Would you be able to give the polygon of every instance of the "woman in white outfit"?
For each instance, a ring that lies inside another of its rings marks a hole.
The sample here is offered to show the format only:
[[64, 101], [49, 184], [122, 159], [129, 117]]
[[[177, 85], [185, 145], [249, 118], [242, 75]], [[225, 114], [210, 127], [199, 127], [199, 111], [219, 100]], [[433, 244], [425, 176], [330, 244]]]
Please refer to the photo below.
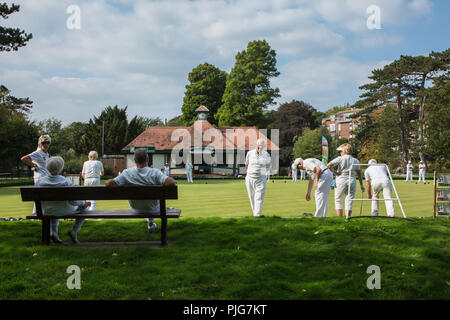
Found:
[[[382, 191], [384, 199], [392, 199], [392, 185], [390, 180], [388, 174], [386, 166], [382, 165], [377, 165], [377, 161], [375, 159], [371, 159], [368, 164], [369, 165], [368, 169], [364, 172], [366, 182], [366, 186], [368, 191], [368, 199], [373, 199], [372, 204], [372, 216], [378, 216], [379, 199], [379, 195]], [[394, 205], [393, 200], [385, 200], [386, 212], [389, 217], [394, 217]]]
[[[352, 152], [352, 148], [350, 144], [346, 143], [338, 147], [337, 151], [341, 151], [341, 155], [330, 162], [327, 166], [337, 177], [336, 179], [335, 198], [335, 208], [338, 216], [342, 216], [343, 212], [343, 198], [345, 194], [345, 204], [346, 216], [351, 217], [353, 201], [356, 191], [356, 182], [355, 173], [357, 174], [360, 182], [361, 191], [365, 191], [363, 184], [361, 171], [359, 167], [359, 161], [355, 158], [351, 156]], [[350, 182], [350, 193], [348, 192], [349, 186]], [[337, 166], [337, 170], [333, 167]]]
[[[61, 157], [57, 156], [49, 158], [46, 167], [50, 174], [51, 175], [44, 176], [38, 179], [35, 186], [72, 186], [73, 184], [71, 180], [59, 174], [62, 172], [64, 165], [64, 161]], [[54, 216], [63, 217], [67, 215], [79, 212], [88, 207], [89, 203], [83, 200], [77, 200], [73, 201], [42, 201], [42, 206], [43, 214], [50, 216]], [[59, 219], [50, 219], [50, 239], [56, 243], [62, 243], [62, 240], [58, 236], [58, 231]], [[68, 234], [74, 243], [79, 243], [77, 237], [77, 233], [80, 229], [85, 219], [82, 218], [76, 219], [72, 229]]]
[[[84, 186], [96, 186], [100, 185], [100, 179], [104, 174], [104, 170], [102, 162], [98, 161], [98, 153], [95, 151], [90, 151], [88, 155], [88, 161], [84, 162], [82, 172], [82, 177], [84, 180]], [[88, 210], [95, 210], [96, 206], [97, 200], [90, 200], [91, 204]]]
[[419, 166], [419, 177], [418, 181], [419, 183], [422, 179], [422, 181], [425, 185], [425, 176], [426, 166], [423, 161], [420, 161]]
[[292, 171], [292, 181], [297, 181], [297, 168], [294, 163], [293, 163], [291, 167]]
[[[34, 172], [33, 178], [34, 180], [34, 184], [35, 186], [40, 177], [48, 176], [50, 174], [46, 168], [47, 162], [50, 156], [48, 152], [51, 143], [51, 139], [49, 135], [41, 135], [38, 140], [38, 145], [37, 149], [33, 152], [29, 154], [22, 157], [21, 161], [30, 167], [31, 167]], [[36, 212], [36, 208], [34, 204], [32, 213], [35, 214]]]
[[192, 169], [193, 167], [191, 161], [188, 159], [187, 158], [185, 165], [187, 181], [189, 183], [193, 183], [192, 173]]
[[48, 152], [51, 142], [50, 136], [46, 135], [41, 135], [38, 140], [38, 146], [36, 151], [22, 157], [21, 161], [32, 168], [34, 172], [34, 184], [36, 185], [37, 180], [41, 177], [49, 175], [49, 173], [46, 167], [47, 162], [50, 156]]
[[406, 168], [406, 178], [405, 182], [411, 181], [412, 183], [413, 181], [413, 166], [411, 162], [411, 160], [409, 160], [407, 165]]
[[266, 188], [267, 172], [270, 166], [271, 160], [270, 156], [266, 150], [265, 152], [266, 141], [263, 139], [258, 139], [256, 149], [251, 150], [247, 153], [245, 165], [247, 172], [245, 181], [252, 210], [255, 217], [260, 217], [262, 212], [264, 197]]
[[315, 215], [317, 217], [326, 217], [327, 215], [330, 186], [333, 179], [333, 175], [323, 163], [319, 159], [309, 158], [304, 160], [301, 158], [297, 158], [294, 162], [295, 166], [302, 170], [305, 170], [309, 176], [309, 180], [308, 189], [306, 196], [306, 200], [310, 202], [311, 196], [311, 192], [313, 184], [316, 190], [315, 193], [316, 210]]

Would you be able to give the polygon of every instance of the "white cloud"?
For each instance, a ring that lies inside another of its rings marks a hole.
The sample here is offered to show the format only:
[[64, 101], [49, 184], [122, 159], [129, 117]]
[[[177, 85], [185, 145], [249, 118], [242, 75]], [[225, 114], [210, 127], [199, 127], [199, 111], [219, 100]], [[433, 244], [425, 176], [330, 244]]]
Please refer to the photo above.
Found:
[[[67, 123], [71, 121], [86, 121], [93, 115], [98, 115], [106, 105], [128, 106], [129, 115], [156, 116], [171, 118], [181, 113], [181, 106], [188, 74], [197, 65], [207, 61], [229, 72], [234, 63], [235, 53], [246, 48], [248, 41], [265, 38], [280, 56], [278, 66], [282, 74], [273, 82], [279, 84], [283, 99], [310, 97], [321, 106], [338, 103], [353, 91], [349, 89], [367, 76], [370, 66], [344, 57], [354, 46], [368, 47], [396, 45], [403, 40], [394, 34], [368, 33], [366, 26], [366, 7], [374, 2], [380, 4], [383, 29], [398, 23], [408, 22], [411, 17], [423, 14], [431, 7], [428, 0], [347, 0], [343, 1], [325, 0], [308, 1], [304, 0], [221, 0], [171, 1], [119, 0], [76, 1], [70, 0], [22, 1], [20, 12], [12, 15], [5, 23], [33, 33], [33, 39], [16, 53], [1, 53], [0, 68], [0, 80], [18, 96], [28, 96], [35, 101], [33, 116], [39, 120], [49, 116], [57, 117]], [[66, 28], [67, 8], [72, 3], [81, 7], [81, 30], [70, 30]], [[300, 81], [301, 86], [292, 85], [293, 81]], [[293, 70], [301, 70], [297, 76]]]

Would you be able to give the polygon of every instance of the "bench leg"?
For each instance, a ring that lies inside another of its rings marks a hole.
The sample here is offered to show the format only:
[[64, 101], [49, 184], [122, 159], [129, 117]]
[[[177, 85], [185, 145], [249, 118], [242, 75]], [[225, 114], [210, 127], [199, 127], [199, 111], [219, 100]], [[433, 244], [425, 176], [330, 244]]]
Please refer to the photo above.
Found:
[[50, 243], [50, 219], [46, 218], [43, 218], [42, 221], [42, 243], [45, 245], [49, 245]]
[[161, 244], [162, 246], [166, 246], [167, 244], [167, 217], [162, 217], [161, 220]]

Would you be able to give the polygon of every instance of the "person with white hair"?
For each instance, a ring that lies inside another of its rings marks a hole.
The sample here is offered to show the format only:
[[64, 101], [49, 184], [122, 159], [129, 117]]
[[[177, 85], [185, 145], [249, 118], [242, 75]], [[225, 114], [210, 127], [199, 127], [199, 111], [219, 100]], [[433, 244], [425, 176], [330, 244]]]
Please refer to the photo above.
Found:
[[[368, 194], [368, 199], [373, 199], [372, 204], [372, 208], [371, 212], [372, 216], [378, 216], [378, 209], [379, 205], [378, 201], [380, 192], [382, 191], [384, 199], [392, 199], [392, 184], [389, 178], [387, 169], [385, 165], [377, 165], [377, 161], [374, 159], [372, 159], [368, 162], [369, 166], [364, 172]], [[394, 205], [393, 200], [385, 200], [386, 212], [389, 217], [394, 217]]]
[[[335, 199], [335, 208], [338, 216], [342, 216], [343, 212], [343, 202], [342, 200], [345, 194], [345, 204], [346, 216], [351, 217], [353, 201], [356, 191], [356, 179], [355, 174], [357, 175], [360, 182], [361, 191], [365, 191], [363, 184], [361, 171], [359, 166], [359, 162], [356, 158], [352, 157], [352, 148], [350, 144], [346, 143], [336, 149], [341, 152], [341, 156], [338, 157], [329, 162], [327, 166], [336, 176]], [[337, 170], [333, 167], [337, 166]], [[350, 193], [349, 190], [349, 184], [350, 186]]]
[[245, 163], [246, 170], [247, 172], [245, 182], [249, 198], [252, 211], [254, 217], [260, 217], [262, 212], [267, 180], [267, 172], [270, 168], [271, 160], [269, 153], [265, 151], [266, 143], [265, 139], [259, 138], [256, 143], [256, 149], [251, 150], [247, 153]]
[[[61, 175], [64, 165], [64, 159], [58, 156], [48, 158], [46, 168], [50, 174], [50, 175], [40, 177], [36, 182], [36, 186], [59, 186], [57, 187], [66, 186], [72, 186], [73, 182], [69, 179]], [[82, 211], [90, 205], [90, 203], [83, 200], [77, 200], [73, 201], [42, 201], [42, 210], [44, 215], [62, 217]], [[58, 231], [59, 219], [50, 219], [50, 239], [55, 243], [62, 243], [62, 241], [58, 235]], [[85, 218], [76, 218], [72, 229], [68, 234], [74, 243], [78, 243], [77, 234], [84, 222]]]
[[[134, 155], [134, 159], [136, 167], [126, 169], [118, 176], [116, 178], [107, 180], [105, 184], [106, 187], [111, 188], [129, 185], [143, 186], [150, 185], [176, 186], [176, 183], [174, 179], [166, 175], [159, 169], [148, 167], [149, 158], [147, 152], [143, 149], [138, 149]], [[160, 204], [159, 200], [129, 200], [130, 208], [137, 211], [143, 210], [160, 213]], [[148, 233], [155, 233], [158, 229], [157, 224], [153, 222], [153, 218], [147, 218], [148, 226]]]
[[411, 181], [412, 182], [413, 182], [413, 178], [412, 180], [413, 174], [413, 166], [411, 160], [409, 160], [407, 165], [406, 166], [406, 178], [405, 182]]
[[311, 196], [311, 191], [314, 184], [315, 190], [315, 198], [316, 208], [315, 217], [325, 217], [327, 216], [330, 187], [333, 177], [331, 172], [320, 160], [313, 158], [308, 158], [304, 160], [301, 158], [297, 158], [294, 162], [294, 166], [302, 170], [305, 170], [309, 177], [309, 182], [306, 196], [306, 200], [310, 202]]
[[293, 163], [291, 167], [292, 173], [292, 181], [295, 181], [293, 182], [297, 181], [297, 168]]
[[419, 183], [422, 179], [422, 181], [425, 185], [425, 176], [426, 166], [424, 162], [424, 161], [421, 160], [419, 164], [419, 177], [418, 181]]
[[[84, 180], [84, 186], [96, 186], [100, 185], [100, 179], [104, 174], [104, 170], [102, 162], [97, 160], [98, 158], [98, 153], [95, 151], [90, 151], [88, 155], [89, 160], [84, 162], [81, 175]], [[88, 200], [91, 204], [88, 210], [95, 210], [97, 202], [97, 200]]]
[[188, 158], [185, 163], [186, 174], [187, 182], [189, 183], [193, 183], [192, 171], [193, 167], [193, 166], [190, 160]]

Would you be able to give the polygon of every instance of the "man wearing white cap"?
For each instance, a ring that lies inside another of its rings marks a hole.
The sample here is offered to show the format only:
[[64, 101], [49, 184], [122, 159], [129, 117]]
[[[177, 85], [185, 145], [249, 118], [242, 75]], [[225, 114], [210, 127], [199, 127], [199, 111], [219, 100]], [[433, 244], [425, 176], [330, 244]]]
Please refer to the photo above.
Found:
[[292, 173], [292, 181], [297, 181], [297, 168], [293, 163], [291, 167]]
[[[371, 159], [368, 164], [369, 164], [368, 169], [364, 172], [366, 182], [366, 186], [368, 191], [368, 199], [373, 199], [372, 204], [372, 216], [378, 216], [378, 201], [380, 192], [382, 191], [384, 199], [392, 199], [392, 185], [388, 176], [386, 166], [382, 165], [377, 165], [377, 161], [375, 159]], [[393, 200], [385, 200], [385, 204], [388, 217], [394, 217], [394, 207]]]
[[422, 181], [425, 185], [425, 175], [426, 167], [423, 161], [420, 161], [419, 166], [419, 177], [418, 181], [419, 183], [422, 179]]
[[411, 181], [412, 183], [413, 179], [412, 181], [413, 170], [413, 166], [410, 160], [409, 160], [407, 165], [406, 168], [406, 178], [405, 182]]
[[309, 176], [309, 181], [308, 188], [306, 196], [306, 200], [310, 202], [311, 196], [311, 190], [314, 183], [316, 189], [315, 194], [316, 209], [315, 216], [318, 217], [326, 217], [327, 215], [329, 194], [330, 190], [330, 186], [333, 179], [333, 175], [323, 163], [319, 159], [309, 158], [304, 160], [301, 158], [297, 158], [294, 162], [295, 167], [305, 171]]
[[164, 173], [166, 176], [170, 176], [170, 168], [168, 163], [166, 163], [164, 167]]
[[249, 151], [246, 156], [245, 166], [247, 171], [245, 182], [252, 210], [255, 217], [260, 217], [262, 212], [264, 196], [265, 195], [267, 176], [267, 172], [271, 163], [271, 158], [267, 151], [265, 151], [266, 141], [261, 138], [257, 140], [256, 149]]

